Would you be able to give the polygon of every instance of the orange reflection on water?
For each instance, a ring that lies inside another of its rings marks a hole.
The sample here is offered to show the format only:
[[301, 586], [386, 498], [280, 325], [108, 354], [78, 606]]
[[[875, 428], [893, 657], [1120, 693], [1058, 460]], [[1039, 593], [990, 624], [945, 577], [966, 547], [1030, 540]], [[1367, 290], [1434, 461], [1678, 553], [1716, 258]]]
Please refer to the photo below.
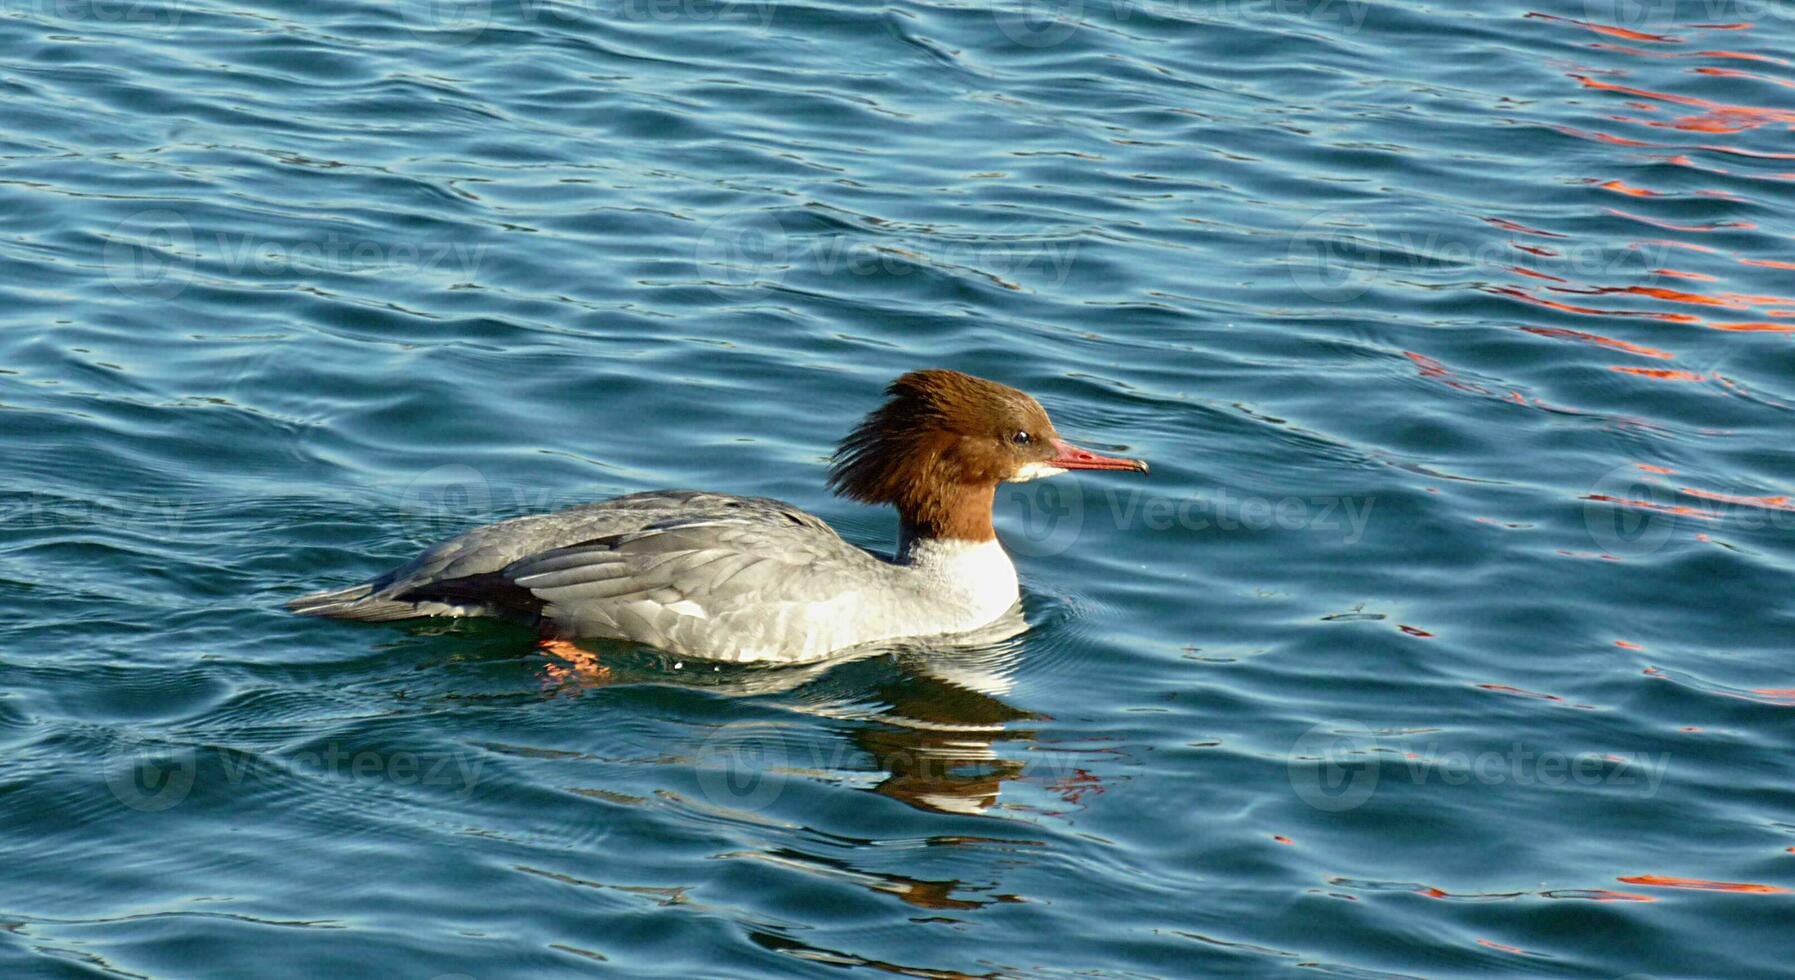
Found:
[[1488, 683], [1474, 685], [1482, 689], [1534, 699], [1555, 702], [1565, 702], [1564, 698], [1560, 696], [1518, 688], [1511, 685]]
[[1537, 19], [1568, 24], [1601, 34], [1631, 40], [1671, 44], [1683, 43], [1682, 39], [1668, 35], [1653, 34], [1617, 26], [1602, 24], [1590, 21], [1584, 21], [1538, 12], [1530, 12], [1524, 16], [1528, 19]]
[[1675, 355], [1665, 351], [1574, 329], [1522, 326], [1521, 331], [1543, 336], [1568, 339], [1623, 351], [1645, 357], [1664, 359], [1672, 359]]
[[1662, 512], [1711, 520], [1716, 519], [1716, 515], [1704, 508], [1663, 504], [1652, 501], [1616, 497], [1604, 494], [1586, 494], [1581, 499]]
[[[1565, 182], [1587, 184], [1587, 202], [1579, 215], [1537, 211], [1476, 216], [1508, 237], [1505, 274], [1474, 288], [1528, 304], [1515, 328], [1532, 335], [1641, 358], [1679, 361], [1679, 367], [1589, 363], [1628, 380], [1696, 384], [1696, 393], [1738, 394], [1760, 403], [1767, 399], [1713, 370], [1728, 343], [1773, 344], [1770, 334], [1795, 334], [1795, 296], [1784, 296], [1744, 267], [1795, 271], [1795, 256], [1744, 257], [1732, 232], [1761, 231], [1753, 213], [1698, 205], [1703, 198], [1762, 204], [1739, 190], [1774, 180], [1795, 180], [1795, 169], [1769, 161], [1795, 160], [1795, 152], [1745, 148], [1734, 134], [1795, 127], [1795, 100], [1752, 84], [1764, 81], [1787, 91], [1795, 81], [1776, 76], [1770, 67], [1795, 64], [1787, 58], [1711, 47], [1703, 31], [1750, 31], [1751, 23], [1677, 24], [1661, 33], [1534, 11], [1526, 16], [1571, 31], [1581, 48], [1614, 53], [1604, 62], [1555, 66], [1567, 104], [1583, 107], [1584, 119], [1543, 120], [1566, 135], [1600, 145], [1591, 177], [1567, 173]], [[1550, 411], [1602, 417], [1622, 426], [1658, 427], [1647, 419], [1544, 403], [1520, 384], [1470, 374], [1419, 352], [1404, 351], [1421, 376], [1460, 391]], [[1697, 498], [1666, 503], [1591, 495], [1585, 499], [1712, 520], [1725, 515]], [[1771, 92], [1769, 105], [1734, 101], [1744, 91]], [[1560, 551], [1569, 556], [1619, 561], [1613, 554]], [[1669, 328], [1703, 327], [1734, 336], [1703, 335]], [[1642, 227], [1631, 235], [1604, 214]], [[1647, 473], [1670, 472], [1641, 464]]]
[[1586, 889], [1580, 890], [1574, 896], [1563, 892], [1549, 892], [1541, 893], [1549, 897], [1575, 897], [1595, 901], [1610, 901], [1655, 902], [1655, 898], [1648, 896], [1605, 889]]
[[1683, 381], [1692, 381], [1699, 382], [1708, 380], [1707, 375], [1695, 372], [1669, 369], [1655, 369], [1631, 366], [1617, 366], [1607, 368], [1611, 371], [1654, 378], [1662, 380]]
[[1692, 73], [1721, 77], [1752, 79], [1767, 82], [1781, 86], [1795, 88], [1795, 83], [1754, 72], [1708, 66], [1702, 66], [1691, 69]]
[[1709, 57], [1756, 61], [1785, 66], [1791, 64], [1787, 60], [1767, 55], [1727, 50], [1706, 50], [1683, 55], [1687, 57]]
[[1560, 132], [1573, 137], [1630, 147], [1650, 147], [1663, 148], [1662, 145], [1639, 140], [1621, 137], [1598, 131], [1587, 131], [1564, 125], [1557, 125], [1552, 128]]
[[1761, 894], [1777, 894], [1788, 893], [1789, 889], [1778, 886], [1750, 883], [1740, 883], [1655, 875], [1639, 875], [1616, 878], [1620, 882], [1654, 887]]
[[1518, 947], [1500, 943], [1484, 938], [1478, 938], [1474, 941], [1479, 945], [1517, 955], [1533, 957], [1538, 957], [1544, 954], [1528, 951]]
[[1718, 250], [1712, 247], [1670, 239], [1648, 239], [1640, 241], [1640, 245], [1656, 245], [1665, 247], [1678, 248], [1708, 254], [1717, 254]]
[[1788, 511], [1795, 510], [1795, 506], [1788, 495], [1762, 496], [1752, 496], [1728, 494], [1685, 487], [1680, 489], [1682, 493], [1704, 499], [1739, 505]]
[[[1738, 323], [1708, 323], [1710, 327], [1721, 330], [1745, 332], [1763, 332], [1784, 333], [1795, 332], [1795, 325], [1780, 324], [1765, 322], [1740, 322]], [[1774, 315], [1784, 315], [1779, 313]]]
[[1559, 311], [1595, 316], [1616, 316], [1641, 318], [1683, 323], [1698, 322], [1700, 318], [1690, 314], [1669, 312], [1595, 308], [1565, 303], [1540, 296], [1525, 288], [1509, 286], [1499, 286], [1492, 289], [1494, 293]]
[[1767, 688], [1737, 689], [1691, 677], [1674, 676], [1660, 667], [1649, 666], [1641, 672], [1646, 676], [1682, 686], [1715, 696], [1779, 707], [1795, 707], [1795, 688]]
[[1553, 232], [1527, 226], [1511, 220], [1490, 216], [1483, 218], [1486, 222], [1509, 231], [1534, 235], [1542, 237], [1563, 239], [1570, 237], [1564, 234]]
[[1604, 82], [1587, 75], [1572, 73], [1571, 77], [1586, 87], [1705, 110], [1700, 114], [1679, 117], [1671, 120], [1628, 120], [1649, 127], [1711, 133], [1734, 133], [1774, 124], [1795, 124], [1795, 111], [1783, 109], [1718, 102], [1711, 100]]
[[1756, 151], [1739, 148], [1713, 144], [1697, 144], [1697, 149], [1757, 159], [1790, 160], [1795, 160], [1795, 152]]
[[1753, 230], [1759, 228], [1755, 223], [1743, 221], [1723, 221], [1699, 225], [1680, 225], [1654, 219], [1617, 209], [1606, 208], [1607, 213], [1652, 226], [1668, 230], [1691, 232], [1708, 232], [1728, 229]]
[[1588, 289], [1577, 289], [1561, 286], [1547, 286], [1549, 291], [1567, 294], [1596, 295], [1627, 295], [1640, 296], [1686, 305], [1711, 306], [1743, 311], [1766, 307], [1783, 307], [1776, 309], [1766, 309], [1764, 314], [1772, 316], [1795, 316], [1795, 298], [1772, 295], [1756, 295], [1728, 291], [1711, 295], [1659, 287], [1636, 286], [1618, 287], [1595, 287]]
[[[1604, 295], [1611, 294], [1630, 294], [1663, 300], [1669, 302], [1693, 305], [1734, 306], [1738, 305], [1721, 298], [1661, 287], [1629, 286], [1627, 287], [1598, 287], [1581, 292]], [[1567, 289], [1562, 292], [1579, 292]]]
[[1785, 66], [1791, 64], [1787, 60], [1768, 55], [1722, 49], [1709, 49], [1697, 51], [1677, 51], [1649, 50], [1604, 42], [1593, 42], [1588, 47], [1597, 50], [1615, 52], [1631, 56], [1664, 59], [1707, 58], [1741, 60]]
[[1411, 351], [1403, 351], [1404, 355], [1419, 366], [1418, 375], [1424, 378], [1436, 379], [1454, 389], [1481, 394], [1492, 394], [1487, 388], [1471, 383], [1456, 380], [1449, 369], [1436, 359]]

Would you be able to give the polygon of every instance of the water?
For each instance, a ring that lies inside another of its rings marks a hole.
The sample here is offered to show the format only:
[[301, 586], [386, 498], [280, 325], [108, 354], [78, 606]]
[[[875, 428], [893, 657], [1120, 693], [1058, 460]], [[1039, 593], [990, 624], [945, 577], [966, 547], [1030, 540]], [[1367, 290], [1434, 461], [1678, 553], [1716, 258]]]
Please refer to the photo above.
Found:
[[[1795, 18], [1775, 2], [1122, 3], [1030, 7], [903, 3], [260, 3], [8, 0], [0, 9], [0, 319], [0, 781], [0, 973], [7, 977], [443, 977], [972, 975], [1771, 976], [1795, 954], [1795, 673], [1789, 661], [1795, 228]], [[523, 631], [490, 622], [375, 627], [291, 618], [284, 598], [364, 577], [472, 524], [636, 490], [684, 485], [782, 497], [821, 514], [862, 545], [888, 546], [895, 518], [825, 495], [821, 460], [888, 378], [930, 364], [987, 374], [1035, 393], [1078, 442], [1152, 460], [1152, 478], [1082, 474], [1005, 490], [998, 519], [1025, 581], [1027, 635], [958, 653], [914, 647], [813, 670], [724, 670], [613, 647], [592, 663], [543, 655]]]

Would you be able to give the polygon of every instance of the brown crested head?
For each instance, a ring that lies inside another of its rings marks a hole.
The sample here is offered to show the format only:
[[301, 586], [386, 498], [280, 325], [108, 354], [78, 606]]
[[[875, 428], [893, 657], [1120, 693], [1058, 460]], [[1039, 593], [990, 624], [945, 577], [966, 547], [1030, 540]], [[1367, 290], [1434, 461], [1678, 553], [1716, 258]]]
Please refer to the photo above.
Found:
[[832, 460], [829, 485], [837, 494], [867, 503], [893, 505], [918, 535], [983, 541], [994, 537], [989, 513], [998, 482], [1029, 479], [1074, 468], [1147, 470], [1145, 463], [1099, 456], [1061, 441], [1045, 410], [1033, 397], [1009, 386], [948, 369], [930, 369], [907, 373], [887, 385], [888, 401], [870, 414], [841, 442]]

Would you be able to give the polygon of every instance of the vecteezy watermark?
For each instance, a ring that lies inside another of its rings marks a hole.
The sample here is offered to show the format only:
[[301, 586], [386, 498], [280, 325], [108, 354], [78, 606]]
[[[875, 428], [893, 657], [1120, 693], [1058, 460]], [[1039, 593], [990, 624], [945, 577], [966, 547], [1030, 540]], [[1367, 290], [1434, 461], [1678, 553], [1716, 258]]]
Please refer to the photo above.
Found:
[[1420, 278], [1477, 270], [1493, 274], [1542, 274], [1551, 279], [1563, 279], [1567, 273], [1587, 282], [1659, 278], [1664, 267], [1674, 265], [1675, 246], [1659, 240], [1629, 241], [1622, 246], [1600, 241], [1574, 241], [1555, 236], [1532, 244], [1498, 234], [1463, 234], [1383, 230], [1362, 215], [1343, 210], [1316, 215], [1303, 222], [1290, 236], [1284, 263], [1293, 283], [1305, 294], [1321, 303], [1338, 304], [1354, 301], [1379, 282], [1393, 277]]
[[[509, 515], [547, 512], [589, 501], [589, 495], [572, 491], [557, 493], [534, 484], [492, 484], [480, 469], [464, 464], [447, 464], [423, 471], [399, 487], [379, 487], [369, 493], [371, 505], [384, 512], [396, 512], [398, 521], [425, 536], [453, 533]], [[73, 498], [42, 491], [0, 493], [0, 532], [41, 528], [130, 527], [146, 528], [171, 535], [178, 533], [194, 513], [218, 508], [223, 502], [214, 496], [142, 493], [119, 493], [103, 497]], [[237, 388], [254, 384], [260, 369], [251, 369]]]
[[191, 497], [117, 494], [101, 498], [68, 498], [41, 492], [0, 495], [0, 527], [8, 529], [148, 526], [172, 535], [178, 532], [195, 501]]
[[438, 45], [455, 46], [470, 43], [482, 35], [492, 22], [492, 0], [398, 0], [396, 5], [407, 28], [413, 35]]
[[1298, 797], [1313, 808], [1328, 812], [1342, 812], [1357, 808], [1373, 796], [1380, 777], [1379, 761], [1372, 754], [1378, 750], [1376, 736], [1366, 726], [1353, 722], [1320, 723], [1305, 731], [1293, 744], [1287, 756], [1287, 777]]
[[1615, 26], [1643, 32], [1662, 33], [1679, 27], [1784, 19], [1795, 19], [1795, 0], [1583, 0], [1583, 9], [1590, 22], [1604, 26]]
[[535, 4], [552, 11], [567, 7], [590, 12], [595, 16], [607, 17], [634, 22], [660, 23], [725, 21], [736, 24], [754, 22], [763, 30], [770, 26], [778, 5], [774, 0], [570, 0], [535, 0]]
[[1431, 741], [1419, 747], [1391, 736], [1387, 741], [1357, 721], [1318, 724], [1305, 731], [1292, 745], [1286, 759], [1287, 778], [1300, 800], [1319, 810], [1338, 813], [1355, 809], [1369, 800], [1381, 785], [1397, 779], [1417, 786], [1508, 785], [1536, 787], [1614, 787], [1635, 791], [1649, 799], [1657, 794], [1669, 765], [1671, 753], [1534, 750], [1517, 741], [1498, 750], [1469, 751]]
[[847, 234], [830, 234], [809, 242], [795, 241], [771, 212], [757, 211], [723, 217], [709, 224], [699, 238], [693, 259], [700, 279], [720, 288], [736, 288], [755, 284], [778, 285], [796, 268], [822, 276], [844, 275], [901, 278], [927, 269], [976, 277], [1017, 291], [1026, 283], [1062, 285], [1070, 275], [1081, 243], [1076, 238], [1047, 236], [1018, 230], [961, 235], [934, 234], [926, 238], [898, 238], [882, 242]]
[[1023, 235], [986, 233], [970, 238], [935, 237], [908, 245], [880, 245], [842, 235], [831, 236], [821, 241], [811, 255], [817, 272], [828, 276], [841, 272], [857, 276], [903, 277], [927, 268], [974, 275], [1011, 289], [1021, 289], [1023, 280], [1059, 286], [1070, 276], [1079, 248], [1079, 242]]
[[1105, 486], [1095, 500], [1080, 481], [1060, 479], [1000, 485], [998, 500], [999, 514], [1020, 526], [1004, 537], [1005, 548], [1028, 557], [1051, 557], [1072, 549], [1085, 529], [1096, 524], [1117, 531], [1259, 532], [1273, 530], [1314, 533], [1336, 537], [1346, 545], [1358, 544], [1366, 532], [1376, 500], [1374, 496], [1312, 495], [1253, 495], [1222, 488], [1200, 488], [1185, 497]]
[[191, 280], [197, 252], [192, 227], [182, 214], [168, 209], [149, 209], [136, 212], [117, 225], [107, 236], [102, 252], [107, 274], [114, 287], [124, 292], [164, 299], [178, 295]]
[[493, 517], [493, 490], [483, 472], [469, 465], [457, 463], [439, 466], [422, 473], [407, 484], [400, 496], [400, 507], [405, 521], [425, 537], [436, 537], [465, 530], [471, 525], [489, 522]]
[[1003, 757], [992, 744], [1002, 730], [994, 725], [982, 738], [976, 725], [965, 729], [948, 745], [930, 739], [797, 738], [775, 724], [736, 721], [710, 731], [693, 755], [693, 774], [703, 800], [721, 809], [758, 812], [777, 804], [793, 776], [806, 775], [875, 786], [927, 808], [971, 812], [995, 804], [1001, 783], [1025, 782], [1071, 802], [1106, 791], [1101, 778], [1081, 766], [1078, 750], [1047, 750], [1037, 745], [1021, 759]]
[[1291, 238], [1287, 252], [1288, 267], [1294, 283], [1308, 296], [1326, 303], [1345, 303], [1357, 298], [1374, 285], [1380, 268], [1376, 227], [1353, 214], [1327, 214], [1314, 217], [1303, 223]]
[[1641, 557], [1655, 553], [1667, 543], [1679, 528], [1706, 532], [1722, 526], [1745, 531], [1772, 528], [1784, 534], [1795, 530], [1795, 513], [1784, 498], [1707, 492], [1686, 488], [1680, 490], [1656, 473], [1654, 468], [1627, 463], [1610, 470], [1582, 496], [1584, 523], [1591, 537], [1604, 554], [1620, 557]]
[[1000, 31], [1017, 44], [1032, 47], [1049, 47], [1066, 41], [1087, 23], [1102, 20], [1117, 24], [1127, 24], [1141, 7], [1168, 18], [1189, 21], [1237, 21], [1254, 18], [1302, 19], [1316, 26], [1333, 27], [1346, 34], [1359, 33], [1369, 12], [1370, 0], [1150, 0], [1002, 0], [993, 6], [993, 16]]
[[696, 777], [701, 792], [713, 805], [731, 809], [757, 811], [772, 805], [783, 792], [788, 764], [785, 741], [779, 731], [772, 726], [731, 722], [716, 729], [701, 744], [695, 761]]
[[171, 28], [178, 26], [188, 4], [176, 0], [46, 0], [0, 0], [0, 11], [15, 11], [40, 18], [136, 26], [166, 25]]
[[1065, 41], [1079, 29], [1085, 10], [1085, 0], [999, 0], [993, 7], [993, 15], [1000, 31], [1014, 42], [1029, 47], [1049, 47]]
[[104, 778], [115, 799], [131, 809], [142, 812], [157, 812], [169, 809], [185, 800], [191, 791], [196, 780], [198, 767], [195, 748], [171, 741], [128, 738], [114, 746], [104, 764]]
[[1655, 553], [1671, 538], [1678, 522], [1676, 493], [1661, 481], [1652, 479], [1636, 465], [1626, 464], [1610, 470], [1583, 496], [1583, 513], [1586, 529], [1602, 552], [1624, 557], [1639, 557]]
[[495, 12], [495, 0], [399, 0], [398, 7], [409, 30], [418, 38], [438, 44], [460, 45], [472, 42], [492, 27], [500, 11], [508, 22], [528, 24], [576, 24], [584, 20], [601, 19], [635, 23], [667, 24], [678, 22], [724, 22], [734, 25], [753, 23], [762, 31], [770, 26], [777, 6], [774, 0], [502, 0]]
[[480, 754], [463, 751], [349, 749], [333, 741], [320, 748], [267, 757], [232, 749], [176, 743], [172, 740], [125, 740], [108, 756], [104, 779], [117, 801], [138, 812], [158, 812], [179, 805], [203, 782], [235, 788], [248, 784], [303, 778], [368, 781], [379, 780], [395, 786], [417, 786], [448, 789], [459, 799], [467, 799], [475, 789], [485, 762]]
[[740, 287], [759, 282], [779, 284], [789, 267], [788, 241], [781, 223], [769, 212], [757, 211], [722, 218], [708, 225], [698, 240], [694, 257], [700, 277], [721, 287]]
[[1647, 799], [1657, 794], [1670, 760], [1670, 752], [1633, 751], [1620, 753], [1536, 751], [1516, 742], [1499, 751], [1469, 751], [1442, 748], [1438, 742], [1429, 742], [1420, 753], [1409, 753], [1398, 764], [1398, 771], [1414, 785], [1436, 782], [1450, 786], [1471, 784], [1557, 787], [1568, 786], [1611, 786], [1636, 789]]
[[489, 246], [446, 241], [412, 241], [380, 242], [330, 233], [314, 239], [281, 240], [221, 232], [198, 235], [184, 214], [168, 209], [147, 209], [128, 216], [107, 235], [102, 253], [109, 281], [122, 292], [162, 299], [172, 298], [186, 288], [202, 264], [232, 278], [251, 273], [274, 278], [299, 272], [323, 272], [344, 274], [395, 273], [410, 276], [451, 274], [466, 282], [475, 278]]

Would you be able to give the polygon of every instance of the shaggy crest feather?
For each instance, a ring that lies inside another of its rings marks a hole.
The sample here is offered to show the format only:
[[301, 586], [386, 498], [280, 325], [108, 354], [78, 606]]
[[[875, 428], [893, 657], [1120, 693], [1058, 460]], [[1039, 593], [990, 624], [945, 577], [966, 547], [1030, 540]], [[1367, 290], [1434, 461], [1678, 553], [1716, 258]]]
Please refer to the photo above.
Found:
[[[888, 402], [873, 411], [841, 442], [832, 460], [829, 485], [836, 494], [871, 504], [893, 504], [907, 523], [924, 534], [978, 540], [991, 539], [990, 509], [996, 484], [1013, 475], [1020, 458], [1049, 458], [1055, 433], [1047, 414], [1035, 399], [1014, 388], [953, 370], [929, 369], [907, 373], [887, 385]], [[1019, 448], [1009, 440], [1018, 431], [1030, 435], [1028, 448]]]

